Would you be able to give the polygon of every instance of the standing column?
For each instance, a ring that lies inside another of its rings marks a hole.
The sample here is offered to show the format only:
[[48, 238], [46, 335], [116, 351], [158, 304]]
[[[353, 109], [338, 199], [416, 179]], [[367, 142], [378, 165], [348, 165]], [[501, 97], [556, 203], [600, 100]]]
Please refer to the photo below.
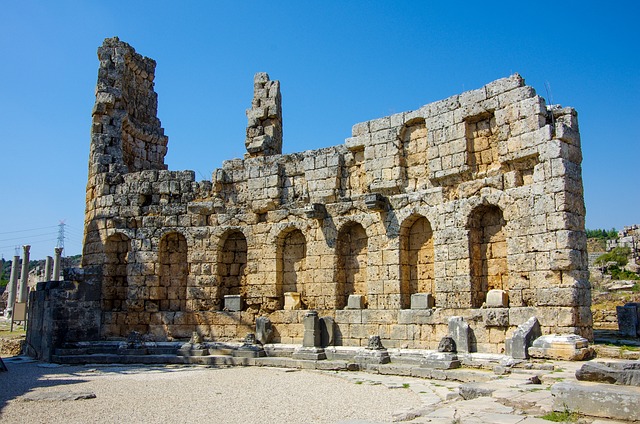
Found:
[[16, 296], [18, 276], [19, 256], [15, 255], [13, 259], [11, 270], [9, 283], [8, 288], [8, 301], [5, 315], [9, 317], [13, 315], [13, 307], [15, 302]]
[[63, 248], [58, 247], [54, 249], [55, 254], [54, 259], [53, 281], [60, 281], [60, 270], [61, 256], [63, 249]]
[[27, 299], [28, 283], [28, 277], [29, 257], [30, 245], [24, 245], [23, 248], [22, 269], [20, 279], [20, 284], [18, 292], [17, 301], [20, 303], [26, 303]]
[[45, 266], [44, 281], [46, 282], [51, 281], [52, 271], [52, 260], [53, 260], [51, 256], [46, 256]]

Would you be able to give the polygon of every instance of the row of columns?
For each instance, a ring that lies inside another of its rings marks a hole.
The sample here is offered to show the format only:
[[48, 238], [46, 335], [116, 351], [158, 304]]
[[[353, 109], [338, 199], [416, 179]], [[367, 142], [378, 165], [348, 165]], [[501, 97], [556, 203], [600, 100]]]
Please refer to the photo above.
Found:
[[[30, 245], [23, 245], [22, 268], [20, 275], [20, 283], [18, 286], [18, 276], [19, 256], [15, 255], [13, 258], [9, 283], [7, 288], [8, 292], [8, 300], [5, 313], [5, 317], [12, 317], [15, 302], [16, 303], [26, 303], [28, 294], [28, 273]], [[54, 248], [55, 257], [47, 256], [45, 263], [45, 270], [44, 281], [60, 281], [60, 267], [63, 248]], [[53, 262], [53, 280], [52, 277], [52, 260]]]

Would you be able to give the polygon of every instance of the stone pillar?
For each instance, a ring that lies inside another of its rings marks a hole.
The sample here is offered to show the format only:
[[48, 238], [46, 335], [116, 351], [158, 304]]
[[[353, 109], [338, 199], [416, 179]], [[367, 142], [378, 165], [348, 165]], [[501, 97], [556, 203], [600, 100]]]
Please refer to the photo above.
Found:
[[5, 315], [9, 317], [13, 315], [13, 306], [15, 302], [16, 298], [17, 284], [18, 280], [18, 276], [19, 256], [15, 255], [13, 259], [9, 282], [8, 287], [8, 301]]
[[22, 303], [26, 303], [27, 299], [28, 285], [28, 277], [29, 255], [30, 245], [24, 245], [23, 248], [22, 268], [21, 272], [19, 289], [18, 291], [17, 302]]
[[292, 356], [295, 359], [317, 360], [326, 359], [326, 354], [324, 350], [321, 346], [321, 335], [319, 319], [317, 311], [308, 311], [303, 318], [304, 331], [303, 336], [303, 346], [296, 349]]
[[64, 249], [59, 247], [54, 249], [55, 255], [54, 260], [53, 281], [60, 281], [60, 273], [61, 255], [63, 250]]
[[47, 255], [45, 263], [44, 281], [46, 282], [51, 281], [52, 271], [52, 257]]

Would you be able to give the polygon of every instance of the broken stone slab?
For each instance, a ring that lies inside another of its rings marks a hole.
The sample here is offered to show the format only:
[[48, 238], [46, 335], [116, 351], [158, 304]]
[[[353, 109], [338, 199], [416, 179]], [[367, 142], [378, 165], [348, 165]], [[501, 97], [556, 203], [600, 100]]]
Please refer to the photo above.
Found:
[[324, 347], [333, 346], [335, 343], [335, 320], [331, 317], [320, 317], [319, 320], [320, 329], [321, 337], [321, 346]]
[[480, 397], [490, 397], [495, 390], [495, 388], [487, 387], [486, 385], [477, 383], [467, 383], [460, 385], [459, 390], [460, 395], [463, 399], [468, 400], [474, 399]]
[[454, 340], [457, 351], [460, 352], [467, 353], [472, 351], [471, 334], [471, 330], [467, 322], [465, 322], [463, 317], [459, 316], [454, 316], [448, 319], [448, 333]]
[[589, 346], [588, 340], [580, 336], [572, 334], [554, 334], [542, 336], [536, 339], [528, 350], [529, 355], [534, 358], [564, 360], [575, 361], [590, 359], [594, 354], [593, 348]]
[[606, 286], [606, 289], [610, 291], [629, 290], [631, 290], [635, 285], [635, 281], [628, 281], [620, 280]]
[[508, 307], [508, 293], [504, 290], [496, 289], [492, 289], [487, 292], [485, 305], [489, 308], [504, 308]]
[[581, 381], [587, 381], [634, 386], [640, 386], [640, 361], [627, 361], [625, 362], [610, 362], [606, 363], [594, 362], [585, 363], [581, 368], [576, 371], [576, 378]]
[[183, 344], [178, 351], [178, 356], [205, 356], [209, 355], [209, 351], [207, 347], [203, 343], [202, 337], [199, 333], [194, 331], [188, 343]]
[[263, 345], [270, 343], [272, 338], [273, 334], [272, 324], [268, 317], [261, 317], [256, 317], [256, 334], [255, 332], [257, 342]]
[[237, 349], [232, 352], [232, 355], [236, 357], [244, 357], [248, 358], [265, 357], [266, 353], [264, 349], [261, 345], [257, 343], [256, 337], [254, 333], [248, 333], [243, 341], [243, 345]]
[[528, 348], [532, 345], [533, 341], [542, 335], [539, 322], [536, 317], [532, 317], [519, 326], [514, 332], [512, 338], [506, 340], [505, 353], [515, 359], [528, 359], [529, 357]]
[[632, 421], [640, 420], [640, 388], [623, 386], [613, 386], [587, 382], [561, 382], [553, 385], [551, 391], [553, 398], [553, 410], [558, 411], [575, 411], [585, 415], [613, 419]]

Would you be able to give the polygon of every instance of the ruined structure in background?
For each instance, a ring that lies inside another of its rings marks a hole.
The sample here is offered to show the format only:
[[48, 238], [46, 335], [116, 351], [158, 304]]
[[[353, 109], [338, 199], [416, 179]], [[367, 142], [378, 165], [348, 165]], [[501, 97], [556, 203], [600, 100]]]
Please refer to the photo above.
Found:
[[[549, 105], [517, 74], [415, 110], [356, 124], [348, 140], [330, 148], [282, 155], [282, 125], [279, 84], [263, 73], [255, 75], [253, 106], [247, 111], [246, 158], [226, 161], [210, 181], [195, 182], [193, 171], [168, 171], [164, 161], [168, 140], [156, 115], [157, 96], [153, 89], [155, 62], [136, 53], [128, 44], [108, 38], [98, 52], [100, 65], [91, 136], [83, 263], [57, 290], [73, 291], [76, 297], [52, 292], [40, 314], [52, 321], [51, 346], [68, 341], [124, 338], [134, 330], [160, 340], [189, 339], [195, 330], [206, 340], [240, 340], [255, 328], [256, 317], [269, 317], [275, 343], [302, 343], [305, 316], [311, 309], [335, 321], [334, 343], [347, 346], [366, 346], [370, 335], [378, 335], [386, 347], [435, 348], [449, 332], [449, 318], [456, 316], [470, 338], [455, 341], [469, 351], [501, 353], [515, 329], [535, 315], [543, 333], [573, 333], [592, 339], [581, 167], [581, 152], [576, 111]], [[53, 315], [56, 299], [65, 298], [65, 313]]]

